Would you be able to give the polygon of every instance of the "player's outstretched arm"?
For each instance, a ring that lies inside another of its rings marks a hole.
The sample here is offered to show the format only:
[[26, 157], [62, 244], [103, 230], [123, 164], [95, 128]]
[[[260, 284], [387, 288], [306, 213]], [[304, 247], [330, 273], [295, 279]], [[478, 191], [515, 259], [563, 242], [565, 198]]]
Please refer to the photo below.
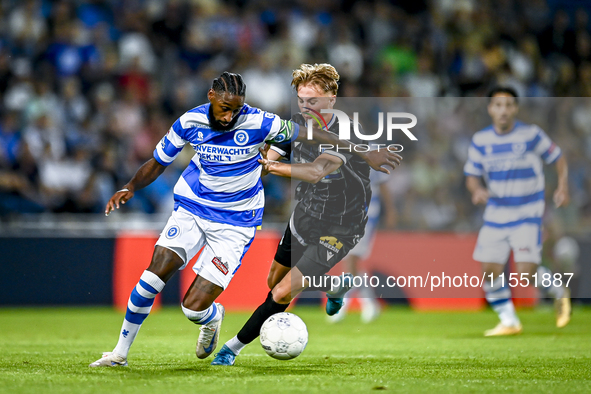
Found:
[[313, 163], [305, 163], [291, 164], [274, 161], [267, 158], [267, 152], [260, 147], [260, 151], [263, 158], [258, 160], [263, 166], [263, 170], [271, 174], [303, 181], [310, 183], [316, 183], [326, 176], [339, 168], [344, 163], [341, 159], [335, 156], [328, 154], [321, 154]]
[[[270, 149], [270, 145], [269, 144], [265, 144], [263, 148], [264, 152], [263, 157], [266, 153], [266, 159], [269, 161], [275, 162], [276, 161], [280, 161], [283, 157], [282, 155], [274, 150]], [[261, 177], [266, 176], [268, 173], [265, 169], [264, 165], [261, 173]]]
[[481, 204], [485, 204], [488, 202], [489, 194], [487, 190], [483, 186], [479, 177], [473, 176], [466, 176], [466, 187], [470, 192], [472, 196], [472, 203], [476, 205]]
[[553, 197], [553, 201], [556, 207], [566, 206], [569, 204], [570, 198], [568, 188], [568, 165], [566, 159], [563, 154], [556, 162], [556, 166], [558, 175], [558, 184], [557, 188], [554, 193]]
[[120, 208], [120, 204], [124, 204], [134, 196], [134, 192], [145, 187], [150, 184], [162, 174], [166, 167], [160, 164], [153, 157], [141, 166], [131, 180], [112, 196], [108, 202], [105, 209], [105, 215], [109, 215], [110, 212]]
[[[372, 169], [389, 174], [390, 173], [388, 169], [381, 166], [388, 166], [394, 169], [401, 163], [402, 157], [395, 152], [391, 152], [386, 149], [367, 151], [363, 148], [354, 149], [358, 146], [347, 140], [340, 140], [337, 135], [320, 129], [314, 128], [313, 133], [314, 143], [319, 144], [330, 144], [355, 155], [367, 162]], [[299, 133], [296, 140], [305, 143], [309, 143], [312, 142], [306, 139], [305, 133]]]

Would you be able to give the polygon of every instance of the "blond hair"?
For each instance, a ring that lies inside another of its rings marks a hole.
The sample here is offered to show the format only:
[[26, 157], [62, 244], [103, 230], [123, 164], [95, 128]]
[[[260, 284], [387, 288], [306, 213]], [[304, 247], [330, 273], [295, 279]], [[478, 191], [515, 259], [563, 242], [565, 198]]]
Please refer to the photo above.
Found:
[[315, 86], [320, 90], [326, 93], [329, 92], [336, 95], [338, 90], [338, 82], [340, 77], [334, 66], [326, 63], [321, 64], [316, 64], [312, 65], [308, 64], [303, 64], [297, 69], [293, 71], [291, 84], [294, 88], [297, 91], [301, 85], [311, 84]]

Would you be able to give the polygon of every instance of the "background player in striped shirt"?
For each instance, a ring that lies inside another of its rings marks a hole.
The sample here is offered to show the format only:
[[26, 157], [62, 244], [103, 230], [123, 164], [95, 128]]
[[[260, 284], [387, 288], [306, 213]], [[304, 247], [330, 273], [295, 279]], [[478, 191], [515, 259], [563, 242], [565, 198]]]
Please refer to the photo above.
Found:
[[[185, 268], [189, 261], [203, 248], [202, 252], [193, 269], [197, 275], [184, 297], [181, 307], [188, 319], [201, 326], [196, 351], [197, 357], [206, 359], [215, 349], [224, 312], [223, 306], [214, 301], [228, 285], [241, 264], [242, 259], [254, 238], [256, 227], [262, 223], [264, 202], [259, 149], [267, 143], [282, 143], [299, 137], [299, 125], [244, 103], [246, 87], [240, 75], [224, 72], [213, 84], [208, 93], [209, 102], [188, 111], [177, 120], [154, 150], [153, 158], [146, 162], [123, 189], [114, 194], [106, 206], [106, 215], [133, 197], [134, 192], [152, 183], [177, 156], [188, 142], [196, 153], [174, 187], [174, 210], [156, 244], [151, 263], [132, 292], [118, 342], [113, 351], [104, 353], [102, 358], [90, 364], [91, 367], [127, 365], [128, 352], [143, 322], [150, 312], [155, 296], [162, 291], [167, 281], [180, 269]], [[382, 164], [388, 164], [395, 156], [385, 150], [361, 155], [372, 167], [380, 169]], [[320, 142], [352, 146], [348, 141], [341, 141], [334, 135], [318, 130], [315, 136]]]
[[[393, 198], [386, 184], [389, 175], [380, 172], [372, 171], [370, 174], [370, 185], [372, 190], [372, 194], [368, 212], [368, 221], [365, 228], [365, 233], [359, 242], [349, 253], [343, 261], [345, 270], [355, 276], [362, 276], [366, 274], [362, 264], [371, 254], [380, 221], [383, 217], [386, 228], [394, 228], [397, 218]], [[369, 323], [378, 318], [381, 312], [381, 307], [376, 297], [374, 289], [370, 286], [363, 286], [351, 291], [344, 300], [343, 307], [334, 315], [328, 317], [328, 322], [335, 323], [342, 321], [346, 315], [353, 298], [357, 297], [361, 307], [361, 313], [360, 318], [363, 323]]]
[[[485, 336], [509, 335], [521, 333], [522, 327], [515, 311], [507, 278], [497, 278], [503, 271], [512, 249], [520, 284], [525, 282], [520, 278], [527, 278], [532, 285], [532, 275], [538, 272], [538, 285], [542, 280], [542, 275], [549, 272], [546, 268], [540, 266], [542, 245], [541, 228], [545, 205], [544, 194], [545, 187], [543, 165], [555, 163], [558, 174], [558, 186], [552, 197], [556, 207], [565, 206], [569, 202], [567, 162], [559, 147], [538, 126], [517, 121], [518, 101], [516, 92], [509, 88], [496, 88], [490, 94], [488, 112], [492, 119], [492, 125], [476, 133], [473, 137], [464, 171], [466, 178], [466, 186], [471, 193], [473, 204], [486, 204], [483, 226], [480, 230], [473, 258], [480, 262], [488, 280], [484, 284], [486, 299], [502, 320], [496, 327], [485, 332]], [[546, 291], [556, 299], [557, 327], [563, 327], [570, 321], [570, 291], [553, 279]], [[486, 182], [486, 188], [481, 184], [481, 177]], [[491, 287], [490, 274], [495, 278]]]

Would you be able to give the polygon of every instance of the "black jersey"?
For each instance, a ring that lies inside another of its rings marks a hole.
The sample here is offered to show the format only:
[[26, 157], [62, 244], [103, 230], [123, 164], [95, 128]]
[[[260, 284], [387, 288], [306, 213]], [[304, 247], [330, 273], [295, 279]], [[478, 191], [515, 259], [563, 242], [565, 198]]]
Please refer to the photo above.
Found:
[[[293, 163], [300, 163], [312, 162], [323, 153], [335, 155], [343, 161], [343, 165], [334, 172], [328, 175], [316, 184], [301, 182], [296, 189], [296, 197], [299, 201], [298, 208], [303, 209], [305, 213], [318, 219], [341, 225], [365, 223], [369, 204], [371, 199], [371, 192], [369, 176], [370, 168], [366, 162], [346, 150], [340, 149], [325, 149], [321, 152], [318, 145], [303, 143], [297, 141], [291, 144], [287, 143], [271, 147], [287, 158], [293, 151]], [[328, 131], [337, 134], [339, 129], [337, 116], [333, 116], [328, 126]], [[302, 114], [297, 114], [291, 119], [304, 127], [305, 123]], [[352, 142], [362, 143], [353, 139]]]

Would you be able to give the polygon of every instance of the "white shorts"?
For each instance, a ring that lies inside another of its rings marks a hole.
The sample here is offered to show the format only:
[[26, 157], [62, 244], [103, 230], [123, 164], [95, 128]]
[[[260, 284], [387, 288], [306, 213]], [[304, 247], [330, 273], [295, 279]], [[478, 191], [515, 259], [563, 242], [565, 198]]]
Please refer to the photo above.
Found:
[[513, 250], [513, 257], [515, 262], [529, 262], [539, 264], [541, 260], [542, 243], [541, 242], [541, 229], [540, 225], [531, 223], [526, 223], [518, 226], [505, 228], [497, 228], [484, 225], [479, 232], [476, 247], [473, 254], [474, 260], [485, 263], [494, 263], [505, 264], [508, 260], [511, 250]]
[[365, 230], [365, 234], [348, 254], [349, 255], [357, 256], [361, 260], [367, 259], [370, 256], [375, 239], [375, 235], [377, 226], [379, 222], [380, 217], [375, 217], [369, 219], [366, 225]]
[[189, 212], [182, 208], [178, 208], [178, 210], [173, 212], [159, 238], [156, 245], [170, 249], [179, 255], [185, 264], [179, 269], [184, 269], [189, 261], [203, 248], [204, 249], [193, 267], [196, 274], [213, 283], [225, 289], [240, 266], [243, 257], [249, 248], [255, 236], [256, 227], [242, 227], [206, 220]]

